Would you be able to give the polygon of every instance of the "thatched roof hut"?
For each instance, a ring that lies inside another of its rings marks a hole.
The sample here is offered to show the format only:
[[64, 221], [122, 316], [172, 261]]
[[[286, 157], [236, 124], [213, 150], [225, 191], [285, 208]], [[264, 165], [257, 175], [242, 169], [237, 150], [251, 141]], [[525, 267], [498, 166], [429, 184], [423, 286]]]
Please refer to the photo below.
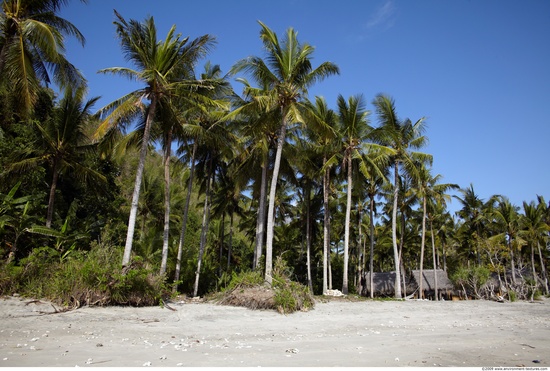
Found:
[[[373, 272], [373, 292], [375, 296], [394, 296], [395, 292], [395, 282], [396, 274], [394, 270], [390, 272]], [[370, 272], [366, 272], [364, 275], [364, 282], [365, 286], [363, 290], [364, 295], [371, 292], [370, 281]], [[410, 277], [407, 276], [406, 280], [407, 286], [407, 293], [412, 291], [415, 287], [411, 286]]]
[[[435, 294], [435, 279], [437, 275], [437, 280], [439, 295], [443, 292], [450, 292], [454, 290], [454, 286], [448, 277], [446, 271], [441, 269], [434, 270], [432, 269], [426, 269], [422, 271], [422, 288], [425, 293]], [[411, 285], [415, 286], [415, 290], [419, 289], [420, 283], [420, 270], [412, 270], [412, 280]]]
[[[394, 295], [395, 291], [395, 272], [373, 272], [373, 291], [376, 296], [390, 296]], [[365, 273], [365, 285], [367, 292], [371, 292], [370, 279], [370, 272]]]

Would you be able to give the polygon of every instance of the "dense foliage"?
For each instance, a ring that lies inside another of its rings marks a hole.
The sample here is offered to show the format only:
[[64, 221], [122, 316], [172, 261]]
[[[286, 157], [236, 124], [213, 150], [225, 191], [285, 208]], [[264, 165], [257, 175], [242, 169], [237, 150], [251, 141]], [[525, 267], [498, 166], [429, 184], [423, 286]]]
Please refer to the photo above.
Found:
[[[16, 4], [19, 17], [33, 19], [41, 8], [48, 9], [47, 30], [60, 42], [66, 35], [84, 39], [71, 23], [54, 16], [64, 2], [3, 0], [0, 25], [0, 295], [18, 293], [29, 296], [46, 297], [66, 305], [105, 304], [150, 305], [175, 292], [196, 296], [225, 289], [232, 291], [267, 280], [275, 291], [274, 304], [282, 313], [312, 306], [311, 293], [321, 294], [334, 287], [350, 293], [371, 294], [364, 279], [366, 272], [398, 271], [395, 294], [400, 298], [408, 272], [418, 269], [442, 269], [449, 273], [457, 291], [468, 297], [504, 297], [508, 299], [531, 299], [549, 293], [547, 272], [550, 255], [550, 207], [541, 194], [517, 207], [501, 194], [482, 201], [471, 186], [439, 183], [442, 177], [431, 173], [432, 155], [420, 152], [430, 134], [424, 133], [423, 118], [414, 121], [398, 118], [395, 100], [383, 94], [373, 98], [373, 116], [366, 109], [367, 101], [364, 96], [339, 97], [334, 110], [321, 98], [308, 99], [307, 90], [314, 82], [339, 72], [338, 67], [326, 61], [315, 68], [310, 61], [315, 48], [298, 42], [291, 28], [282, 40], [261, 22], [260, 38], [269, 57], [242, 60], [230, 71], [244, 87], [240, 96], [216, 65], [206, 62], [203, 71], [197, 66], [212, 48], [214, 39], [208, 34], [194, 40], [180, 39], [173, 26], [164, 40], [159, 40], [153, 19], [127, 21], [117, 12], [116, 29], [132, 67], [101, 70], [142, 80], [144, 87], [102, 108], [93, 107], [97, 98], [86, 99], [81, 76], [65, 57], [12, 28]], [[25, 77], [16, 53], [16, 40], [28, 43], [26, 57], [37, 70]], [[447, 209], [450, 189], [456, 189], [460, 210], [453, 216]], [[63, 90], [55, 93], [49, 87], [49, 69]], [[16, 91], [24, 79], [32, 84]], [[278, 65], [285, 59], [288, 71]], [[255, 87], [243, 77], [252, 77]]]

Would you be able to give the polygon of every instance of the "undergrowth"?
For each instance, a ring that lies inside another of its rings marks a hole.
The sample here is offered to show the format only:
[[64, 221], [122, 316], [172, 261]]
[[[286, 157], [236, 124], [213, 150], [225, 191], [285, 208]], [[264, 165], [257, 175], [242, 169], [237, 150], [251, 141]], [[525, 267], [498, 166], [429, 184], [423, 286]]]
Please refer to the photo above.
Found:
[[271, 286], [265, 282], [262, 270], [248, 271], [233, 274], [229, 283], [220, 293], [214, 296], [214, 300], [220, 304], [227, 305], [242, 306], [251, 309], [273, 309], [283, 314], [287, 314], [297, 311], [306, 311], [314, 307], [314, 298], [307, 287], [297, 282], [291, 280], [292, 273], [281, 258], [277, 258], [273, 271], [273, 280]]
[[35, 248], [30, 255], [17, 263], [3, 263], [0, 269], [0, 295], [10, 295], [16, 293], [24, 297], [41, 298], [49, 300], [58, 304], [73, 307], [80, 307], [86, 305], [121, 305], [140, 306], [157, 305], [164, 296], [168, 295], [168, 290], [163, 278], [144, 265], [138, 257], [122, 271], [119, 264], [121, 260], [120, 251], [109, 246], [104, 246], [93, 243], [89, 251], [74, 251], [69, 255], [60, 255], [58, 251], [50, 247]]

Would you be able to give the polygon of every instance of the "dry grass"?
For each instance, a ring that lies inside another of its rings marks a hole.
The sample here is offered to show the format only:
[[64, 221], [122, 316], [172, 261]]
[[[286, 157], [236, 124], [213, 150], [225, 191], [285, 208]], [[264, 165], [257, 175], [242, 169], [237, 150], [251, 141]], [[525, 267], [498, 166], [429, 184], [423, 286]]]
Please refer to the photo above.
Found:
[[276, 309], [275, 299], [275, 294], [274, 290], [264, 286], [254, 286], [252, 287], [237, 287], [232, 290], [225, 292], [220, 299], [216, 300], [218, 304], [225, 305], [239, 306], [251, 309]]

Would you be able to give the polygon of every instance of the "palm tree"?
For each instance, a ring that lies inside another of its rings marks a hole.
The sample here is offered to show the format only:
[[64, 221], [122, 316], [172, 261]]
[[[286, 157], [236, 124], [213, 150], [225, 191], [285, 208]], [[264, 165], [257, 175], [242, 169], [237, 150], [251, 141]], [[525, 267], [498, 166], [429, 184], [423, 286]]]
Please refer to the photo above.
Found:
[[[194, 40], [188, 45], [189, 37], [181, 39], [181, 34], [175, 35], [175, 25], [171, 27], [164, 41], [157, 41], [157, 33], [153, 17], [149, 17], [142, 23], [135, 20], [126, 21], [119, 13], [114, 11], [118, 21], [114, 22], [125, 58], [136, 66], [137, 70], [125, 67], [115, 67], [103, 69], [99, 73], [108, 73], [120, 75], [144, 83], [145, 87], [129, 93], [106, 106], [100, 112], [104, 118], [104, 122], [98, 130], [98, 134], [102, 135], [110, 128], [129, 123], [138, 116], [145, 112], [145, 122], [139, 159], [132, 198], [125, 249], [121, 265], [126, 266], [130, 261], [141, 182], [152, 126], [157, 110], [162, 108], [183, 86], [194, 86], [195, 82], [179, 81], [182, 69], [192, 67], [186, 64], [189, 60], [195, 61], [198, 55], [204, 55], [215, 40], [208, 34]], [[144, 100], [149, 100], [149, 106], [145, 107]]]
[[285, 142], [287, 126], [295, 122], [304, 122], [299, 109], [301, 99], [307, 95], [308, 88], [316, 82], [339, 72], [338, 66], [326, 61], [314, 69], [311, 63], [311, 59], [314, 48], [308, 44], [301, 44], [297, 38], [297, 33], [291, 28], [287, 29], [286, 37], [280, 42], [276, 34], [263, 23], [259, 22], [261, 27], [260, 36], [267, 54], [266, 60], [256, 57], [251, 57], [237, 62], [232, 69], [232, 74], [241, 71], [249, 72], [260, 85], [269, 87], [268, 95], [260, 99], [266, 111], [279, 110], [281, 115], [281, 123], [278, 133], [277, 146], [270, 188], [267, 223], [265, 278], [267, 282], [272, 283], [272, 266], [273, 234], [275, 210], [275, 197], [283, 146]]
[[369, 112], [366, 109], [366, 104], [362, 96], [353, 96], [347, 100], [340, 94], [337, 99], [338, 113], [341, 129], [341, 134], [343, 142], [343, 156], [342, 167], [347, 170], [347, 197], [345, 218], [344, 251], [344, 263], [342, 292], [348, 295], [348, 275], [349, 253], [350, 218], [351, 218], [353, 159], [363, 159], [363, 148], [362, 143], [367, 137], [372, 128], [368, 124], [368, 117]]
[[[267, 86], [262, 89], [251, 87], [247, 80], [243, 78], [236, 79], [244, 84], [244, 100], [236, 95], [233, 100], [234, 109], [230, 115], [235, 116], [233, 123], [236, 127], [236, 132], [240, 135], [243, 148], [240, 154], [240, 166], [236, 169], [236, 175], [240, 178], [254, 179], [254, 183], [252, 191], [254, 198], [258, 200], [255, 236], [255, 245], [252, 269], [259, 267], [262, 255], [265, 237], [267, 191], [268, 181], [268, 174], [271, 161], [270, 150], [276, 146], [276, 137], [277, 125], [280, 121], [280, 116], [278, 111], [265, 112], [263, 107], [260, 103], [262, 97], [266, 95], [268, 90]], [[257, 169], [261, 169], [259, 175]]]
[[493, 211], [493, 215], [502, 232], [493, 237], [496, 238], [505, 238], [510, 255], [510, 266], [512, 274], [512, 280], [513, 284], [516, 284], [516, 274], [514, 252], [518, 247], [518, 233], [520, 228], [519, 221], [519, 207], [512, 204], [506, 196], [498, 196], [499, 199], [497, 207]]
[[[419, 285], [419, 294], [421, 299], [423, 294], [423, 264], [425, 243], [426, 227], [426, 219], [431, 216], [430, 221], [432, 240], [432, 251], [436, 299], [438, 301], [438, 278], [436, 272], [437, 267], [436, 260], [435, 244], [433, 230], [433, 221], [435, 209], [435, 205], [444, 205], [446, 200], [451, 197], [445, 194], [449, 189], [455, 189], [459, 186], [455, 184], [441, 184], [437, 182], [443, 177], [439, 174], [432, 176], [429, 168], [420, 164], [418, 173], [419, 177], [416, 179], [418, 194], [422, 200], [422, 228], [421, 245]], [[428, 212], [429, 205], [431, 213]]]
[[[374, 260], [375, 232], [374, 220], [376, 205], [375, 198], [380, 191], [382, 187], [387, 181], [385, 172], [388, 169], [381, 166], [373, 166], [372, 162], [367, 162], [367, 166], [369, 167], [365, 181], [365, 186], [369, 201], [369, 235], [370, 239], [369, 262], [369, 277], [370, 297], [374, 298], [374, 289], [373, 291], [374, 284], [373, 280]], [[375, 154], [371, 151], [369, 154], [373, 155]], [[385, 171], [382, 174], [378, 171]]]
[[392, 215], [392, 236], [394, 259], [396, 273], [395, 288], [395, 298], [401, 298], [400, 259], [397, 243], [397, 217], [399, 186], [399, 176], [401, 168], [410, 173], [416, 173], [415, 161], [423, 163], [432, 161], [432, 156], [424, 153], [418, 152], [413, 150], [421, 148], [427, 144], [427, 139], [423, 134], [425, 129], [424, 118], [420, 119], [413, 124], [409, 119], [403, 121], [398, 118], [396, 113], [394, 100], [386, 95], [380, 94], [375, 97], [374, 103], [381, 125], [376, 131], [377, 142], [390, 151], [392, 159], [394, 176], [393, 204]]
[[10, 170], [20, 172], [44, 163], [51, 169], [52, 178], [50, 186], [46, 222], [46, 227], [50, 228], [53, 219], [55, 196], [60, 174], [71, 172], [85, 181], [92, 178], [96, 180], [105, 181], [104, 176], [83, 163], [83, 154], [94, 149], [94, 145], [88, 134], [91, 122], [91, 108], [100, 97], [96, 97], [84, 102], [85, 88], [80, 88], [74, 91], [69, 87], [54, 111], [53, 117], [44, 123], [34, 122], [39, 134], [34, 144], [23, 154], [24, 158], [11, 164]]
[[[550, 228], [545, 222], [543, 208], [533, 202], [529, 203], [523, 202], [524, 215], [521, 218], [521, 224], [522, 228], [520, 232], [521, 236], [527, 241], [531, 249], [531, 260], [532, 278], [534, 282], [534, 289], [538, 284], [538, 279], [535, 267], [535, 245], [537, 246], [540, 259], [541, 271], [544, 272], [544, 263], [542, 257], [540, 246], [541, 241], [546, 237]], [[535, 288], [531, 293], [531, 300], [533, 300]], [[546, 291], [549, 289], [545, 286]]]
[[[469, 188], [461, 189], [458, 191], [462, 194], [462, 198], [456, 195], [454, 197], [462, 204], [462, 208], [456, 214], [463, 219], [463, 223], [460, 228], [460, 231], [465, 237], [463, 244], [465, 244], [468, 250], [467, 262], [469, 267], [471, 256], [475, 254], [477, 263], [480, 267], [481, 263], [481, 258], [479, 246], [479, 240], [484, 233], [488, 215], [487, 211], [493, 200], [491, 199], [486, 202], [477, 195], [472, 184], [471, 183]], [[472, 251], [472, 246], [474, 247], [475, 251]]]
[[[2, 5], [2, 12], [0, 16], [0, 85], [4, 85], [15, 98], [17, 109], [24, 117], [31, 111], [36, 101], [38, 92], [42, 83], [48, 84], [53, 81], [62, 88], [71, 86], [76, 90], [85, 86], [85, 79], [75, 67], [69, 63], [64, 54], [64, 35], [74, 36], [83, 46], [85, 42], [84, 35], [71, 23], [55, 14], [64, 6], [68, 4], [69, 0], [3, 0]], [[80, 0], [85, 4], [88, 0]]]
[[337, 116], [333, 110], [328, 108], [326, 100], [321, 97], [315, 97], [315, 103], [307, 102], [308, 106], [306, 113], [308, 124], [313, 130], [312, 131], [315, 135], [314, 141], [317, 146], [317, 151], [322, 157], [323, 164], [321, 170], [323, 182], [323, 276], [322, 293], [326, 294], [328, 287], [328, 260], [330, 256], [330, 209], [329, 205], [330, 189], [330, 173], [331, 169], [336, 163], [336, 155], [339, 149], [336, 130], [337, 122]]

